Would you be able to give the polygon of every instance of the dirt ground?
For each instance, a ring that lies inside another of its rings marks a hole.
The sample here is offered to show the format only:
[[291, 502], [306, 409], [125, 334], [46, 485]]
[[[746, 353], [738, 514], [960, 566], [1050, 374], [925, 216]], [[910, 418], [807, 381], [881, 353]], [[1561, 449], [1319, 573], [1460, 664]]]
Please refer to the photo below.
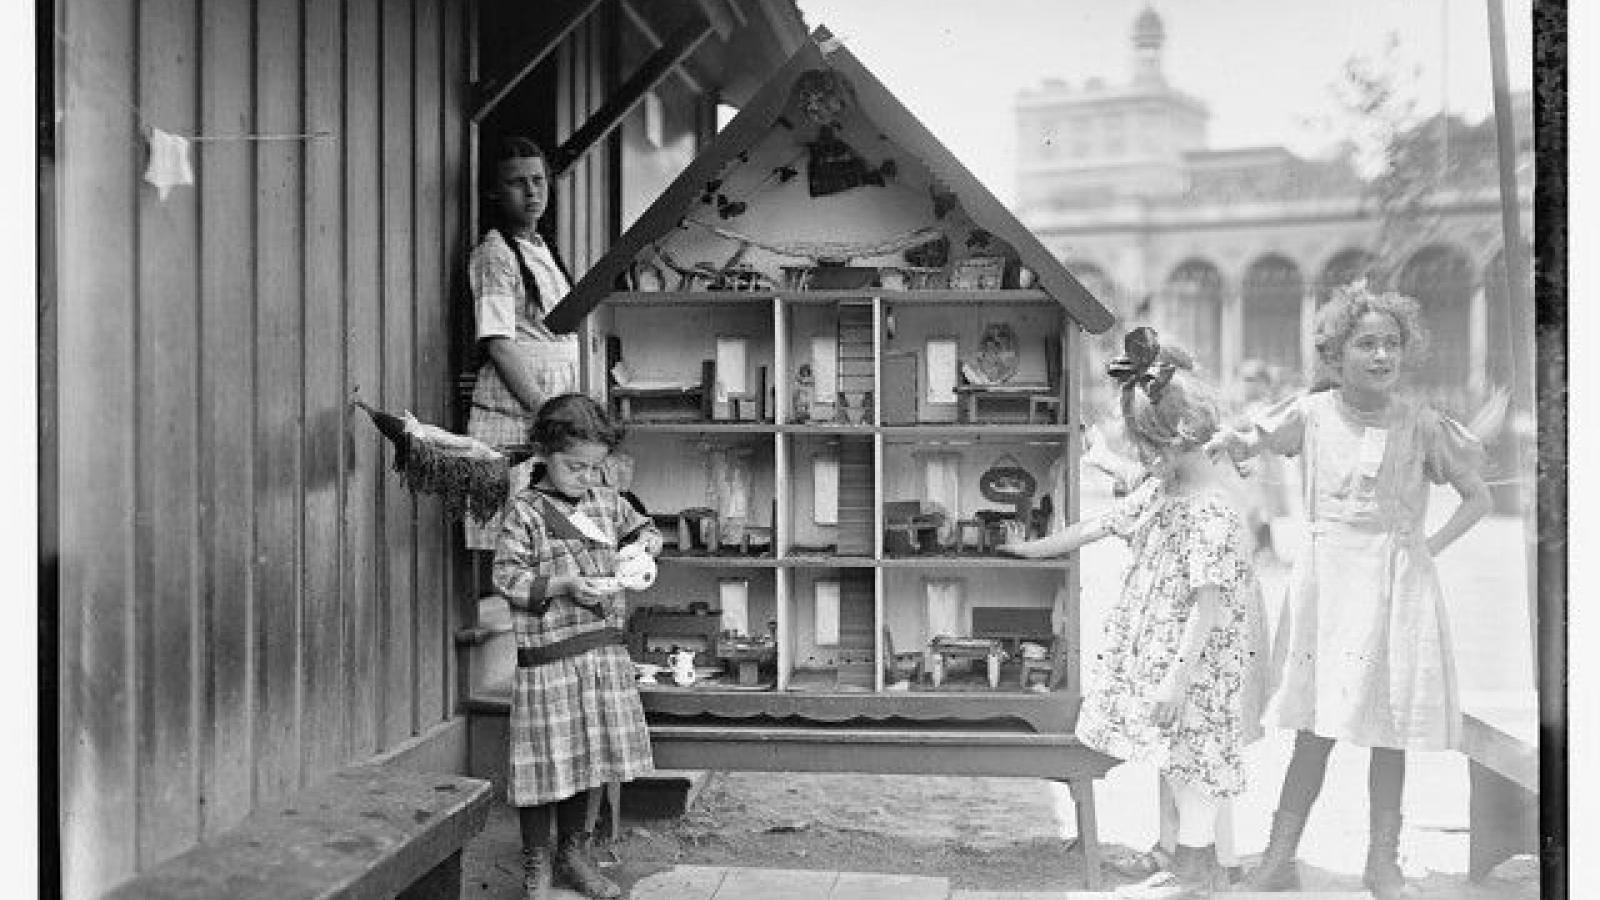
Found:
[[1017, 779], [818, 775], [798, 773], [725, 773], [715, 775], [692, 810], [680, 819], [629, 823], [618, 854], [632, 866], [721, 865], [913, 874], [948, 877], [956, 888], [1043, 890], [1082, 885], [1082, 868], [1058, 825], [1054, 796], [1044, 782]]

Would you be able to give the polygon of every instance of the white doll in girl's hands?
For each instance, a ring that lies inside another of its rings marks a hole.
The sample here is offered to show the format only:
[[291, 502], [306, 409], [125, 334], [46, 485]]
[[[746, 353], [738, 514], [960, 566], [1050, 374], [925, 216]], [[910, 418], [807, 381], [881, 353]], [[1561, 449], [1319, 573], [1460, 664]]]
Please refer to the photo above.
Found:
[[623, 546], [618, 552], [614, 578], [620, 588], [635, 591], [644, 591], [654, 584], [657, 574], [657, 565], [644, 541], [637, 541]]

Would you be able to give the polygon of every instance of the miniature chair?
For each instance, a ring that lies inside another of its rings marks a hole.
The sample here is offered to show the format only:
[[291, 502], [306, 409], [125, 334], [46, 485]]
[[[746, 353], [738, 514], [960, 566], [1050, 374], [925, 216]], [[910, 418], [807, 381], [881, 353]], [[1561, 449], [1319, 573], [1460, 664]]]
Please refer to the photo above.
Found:
[[918, 651], [896, 651], [891, 632], [886, 626], [883, 632], [884, 657], [885, 663], [885, 678], [887, 683], [893, 683], [903, 679], [908, 680], [914, 685], [921, 682], [925, 664], [924, 652]]

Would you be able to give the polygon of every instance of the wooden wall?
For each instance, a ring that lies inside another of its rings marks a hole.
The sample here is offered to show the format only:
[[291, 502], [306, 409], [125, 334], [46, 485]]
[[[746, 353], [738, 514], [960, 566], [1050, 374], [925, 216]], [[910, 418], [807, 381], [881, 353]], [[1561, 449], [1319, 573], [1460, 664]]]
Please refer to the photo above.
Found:
[[[388, 471], [389, 448], [350, 398], [440, 422], [450, 413], [448, 344], [462, 256], [466, 5], [442, 0], [61, 0], [55, 8], [60, 77], [57, 157], [56, 436], [58, 526], [59, 616], [60, 807], [64, 895], [84, 898], [235, 823], [256, 804], [297, 788], [343, 764], [368, 758], [450, 717], [454, 703], [450, 558], [459, 542], [433, 500], [412, 498]], [[142, 180], [149, 127], [209, 138], [193, 145], [195, 183], [162, 199]], [[307, 135], [309, 139], [242, 140], [239, 134]]]

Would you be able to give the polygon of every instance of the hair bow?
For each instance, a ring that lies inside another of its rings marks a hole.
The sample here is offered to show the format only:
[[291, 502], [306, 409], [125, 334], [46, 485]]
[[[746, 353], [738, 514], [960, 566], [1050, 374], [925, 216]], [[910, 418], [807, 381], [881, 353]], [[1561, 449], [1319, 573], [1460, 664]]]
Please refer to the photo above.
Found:
[[1176, 366], [1167, 362], [1158, 362], [1161, 347], [1155, 330], [1147, 326], [1140, 326], [1128, 332], [1124, 339], [1124, 354], [1113, 359], [1107, 364], [1107, 374], [1119, 383], [1124, 391], [1131, 391], [1136, 385], [1142, 387], [1152, 402], [1157, 402], [1176, 371]]

